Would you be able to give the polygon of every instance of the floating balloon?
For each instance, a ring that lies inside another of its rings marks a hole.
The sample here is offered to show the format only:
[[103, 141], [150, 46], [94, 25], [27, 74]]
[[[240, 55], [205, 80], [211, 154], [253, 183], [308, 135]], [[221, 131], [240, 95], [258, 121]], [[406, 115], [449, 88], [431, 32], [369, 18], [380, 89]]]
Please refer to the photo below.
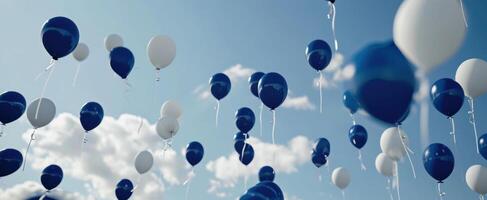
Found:
[[110, 51], [111, 53], [112, 49], [113, 49], [117, 47], [122, 47], [124, 44], [124, 42], [121, 36], [117, 34], [109, 34], [104, 40], [105, 47], [109, 53]]
[[21, 166], [23, 161], [23, 157], [21, 153], [17, 150], [8, 148], [10, 149], [5, 149], [1, 151], [0, 152], [0, 177], [8, 176], [18, 170]]
[[271, 72], [264, 75], [260, 80], [258, 84], [259, 94], [260, 99], [266, 106], [272, 110], [276, 109], [278, 107], [283, 103], [287, 96], [288, 89], [286, 80], [279, 73]]
[[483, 197], [487, 192], [487, 168], [481, 165], [474, 165], [470, 167], [469, 167], [467, 171], [465, 176], [468, 187], [473, 191], [481, 195], [481, 199], [483, 199]]
[[51, 55], [52, 59], [56, 60], [69, 54], [75, 49], [78, 44], [79, 40], [79, 31], [75, 23], [71, 20], [65, 17], [59, 16], [50, 19], [45, 22], [42, 28], [41, 34], [44, 47], [49, 54]]
[[345, 107], [349, 110], [351, 114], [355, 114], [358, 110], [360, 107], [359, 103], [357, 101], [353, 95], [350, 91], [345, 91], [343, 95], [343, 103]]
[[265, 166], [260, 169], [258, 174], [259, 176], [259, 181], [261, 182], [266, 181], [270, 181], [270, 182], [274, 181], [275, 175], [274, 169], [272, 167], [268, 166]]
[[128, 200], [131, 196], [133, 192], [134, 187], [131, 181], [127, 179], [122, 179], [122, 180], [118, 182], [115, 190], [115, 194], [118, 200]]
[[248, 165], [251, 163], [254, 157], [254, 151], [253, 147], [249, 144], [246, 144], [244, 148], [243, 149], [243, 153], [238, 152], [239, 154], [239, 159], [241, 163], [247, 166]]
[[277, 200], [278, 196], [277, 192], [272, 188], [264, 185], [259, 185], [259, 184], [255, 186], [250, 188], [242, 198], [239, 199], [241, 200]]
[[318, 168], [319, 168], [327, 163], [327, 156], [323, 154], [318, 153], [313, 151], [311, 156], [311, 160], [314, 165]]
[[455, 163], [453, 154], [447, 146], [439, 143], [435, 143], [428, 146], [425, 150], [423, 156], [423, 163], [425, 168], [429, 175], [435, 179], [440, 183], [448, 177], [449, 177], [452, 172], [454, 168], [454, 163]]
[[137, 155], [135, 159], [135, 168], [138, 173], [142, 175], [143, 174], [147, 172], [152, 168], [154, 161], [152, 154], [152, 153], [148, 152], [150, 151], [144, 150]]
[[196, 165], [201, 161], [204, 155], [204, 149], [201, 143], [200, 143], [196, 141], [192, 141], [194, 142], [189, 143], [186, 148], [186, 154], [185, 156], [188, 163], [194, 167]]
[[211, 77], [209, 81], [211, 93], [217, 100], [220, 100], [227, 96], [230, 91], [231, 87], [231, 82], [227, 75], [226, 75], [222, 73], [217, 73]]
[[461, 108], [463, 104], [465, 96], [464, 97], [464, 92], [461, 86], [455, 81], [448, 78], [444, 78], [437, 81], [432, 85], [431, 90], [430, 96], [433, 102], [434, 107], [440, 112], [448, 117], [451, 117], [457, 113]]
[[380, 145], [382, 152], [383, 152], [391, 159], [396, 162], [403, 158], [406, 154], [406, 150], [403, 145], [403, 142], [408, 144], [408, 139], [406, 133], [402, 130], [401, 129], [399, 134], [399, 128], [395, 127], [390, 127], [383, 132], [380, 139]]
[[235, 123], [237, 127], [240, 131], [244, 133], [248, 133], [253, 127], [255, 122], [255, 116], [253, 112], [250, 108], [246, 107], [241, 107], [243, 108], [238, 109], [236, 113], [235, 114], [236, 119]]
[[112, 49], [110, 53], [110, 64], [113, 71], [123, 79], [126, 79], [129, 74], [132, 70], [135, 62], [135, 60], [134, 56], [130, 50], [124, 47], [117, 47], [113, 49]]
[[394, 172], [396, 163], [392, 160], [384, 153], [380, 153], [376, 158], [375, 162], [375, 166], [377, 171], [384, 176], [389, 177], [395, 176], [394, 175], [395, 173]]
[[49, 191], [57, 187], [61, 182], [63, 178], [63, 172], [62, 168], [57, 165], [53, 165], [55, 164], [47, 166], [42, 172], [41, 179], [41, 181], [42, 185]]
[[321, 71], [326, 68], [329, 64], [331, 60], [332, 56], [332, 52], [330, 47], [327, 42], [326, 42], [322, 40], [315, 40], [311, 42], [310, 42], [307, 47], [305, 53], [307, 60], [309, 65], [317, 71]]
[[353, 125], [349, 130], [349, 137], [350, 141], [356, 148], [361, 149], [366, 143], [368, 138], [366, 129], [363, 126], [359, 125]]
[[248, 81], [249, 83], [249, 87], [251, 92], [255, 97], [259, 98], [258, 89], [258, 84], [260, 80], [265, 74], [266, 73], [260, 72], [255, 72], [249, 77]]
[[324, 155], [327, 157], [330, 155], [330, 145], [329, 141], [325, 138], [319, 138], [314, 142], [313, 147], [313, 152], [316, 152], [317, 154]]
[[163, 139], [166, 140], [170, 139], [176, 135], [179, 129], [179, 123], [177, 119], [173, 117], [169, 116], [164, 116], [159, 119], [156, 125], [156, 131], [159, 136]]
[[90, 131], [95, 128], [101, 123], [104, 116], [104, 111], [101, 105], [95, 102], [87, 102], [82, 108], [80, 112], [80, 118], [81, 124], [84, 129], [86, 132]]
[[331, 180], [332, 178], [332, 183], [340, 189], [343, 190], [349, 185], [351, 181], [351, 177], [350, 173], [346, 169], [342, 167], [339, 167], [333, 170]]
[[79, 62], [81, 62], [85, 60], [89, 55], [89, 50], [88, 46], [84, 43], [79, 42], [73, 53], [73, 57]]
[[26, 108], [26, 101], [24, 97], [19, 93], [14, 91], [9, 91], [0, 95], [0, 122], [4, 125], [5, 125], [16, 120], [22, 116]]
[[276, 193], [277, 197], [275, 200], [284, 200], [284, 194], [281, 188], [275, 183], [271, 181], [262, 181], [258, 183], [257, 186], [264, 186], [270, 188]]
[[[56, 113], [56, 107], [53, 101], [47, 98], [42, 98], [42, 102], [40, 98], [34, 101], [30, 104], [29, 105], [26, 112], [27, 118], [32, 126], [36, 129], [43, 127], [50, 123], [54, 118]], [[36, 111], [39, 104], [39, 100], [41, 103], [38, 110], [37, 117], [36, 115]]]
[[179, 103], [175, 101], [171, 100], [167, 100], [169, 101], [165, 101], [162, 106], [160, 112], [161, 117], [168, 116], [178, 119], [181, 117], [182, 113], [182, 109]]
[[176, 55], [176, 47], [175, 43], [171, 38], [167, 36], [163, 36], [159, 35], [151, 38], [147, 46], [147, 52], [149, 59], [151, 63], [156, 69], [157, 70], [159, 70], [166, 67], [170, 65], [174, 59]]
[[487, 160], [487, 134], [485, 134], [481, 136], [478, 140], [478, 144], [479, 152], [482, 156], [483, 158]]
[[234, 135], [234, 148], [236, 152], [240, 154], [246, 146], [246, 139], [250, 138], [249, 137], [249, 135], [245, 133], [239, 132]]

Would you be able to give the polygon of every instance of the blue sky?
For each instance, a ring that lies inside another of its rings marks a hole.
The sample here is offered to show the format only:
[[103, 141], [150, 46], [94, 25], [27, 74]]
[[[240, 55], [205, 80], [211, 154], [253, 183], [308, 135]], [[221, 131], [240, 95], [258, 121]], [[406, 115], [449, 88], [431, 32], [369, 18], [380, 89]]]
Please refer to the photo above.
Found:
[[[173, 144], [177, 152], [192, 140], [201, 141], [206, 148], [204, 161], [196, 168], [197, 176], [193, 179], [191, 196], [201, 199], [216, 199], [215, 195], [208, 193], [209, 180], [216, 176], [204, 168], [206, 163], [233, 152], [232, 136], [236, 131], [233, 114], [239, 107], [247, 106], [258, 112], [259, 101], [248, 91], [245, 78], [234, 84], [229, 96], [222, 101], [219, 128], [214, 125], [214, 101], [201, 99], [193, 91], [200, 85], [206, 86], [209, 76], [239, 64], [244, 68], [267, 72], [276, 71], [285, 76], [294, 97], [306, 97], [318, 107], [318, 90], [312, 86], [316, 73], [305, 63], [304, 50], [309, 41], [319, 38], [332, 42], [330, 24], [326, 17], [328, 10], [326, 2], [322, 0], [298, 1], [258, 0], [236, 1], [123, 1], [12, 1], [0, 1], [2, 32], [0, 40], [1, 91], [14, 90], [21, 92], [29, 102], [39, 96], [43, 79], [35, 81], [34, 77], [48, 65], [50, 58], [43, 48], [40, 37], [40, 30], [44, 20], [61, 15], [71, 18], [78, 26], [82, 41], [90, 47], [90, 56], [82, 64], [77, 86], [70, 87], [77, 63], [70, 55], [58, 62], [46, 93], [57, 105], [58, 113], [65, 112], [77, 115], [82, 105], [88, 101], [97, 101], [104, 106], [106, 116], [118, 117], [124, 113], [142, 116], [153, 124], [159, 116], [160, 105], [166, 100], [173, 99], [181, 103], [184, 110], [180, 131]], [[324, 111], [321, 115], [318, 110], [277, 109], [277, 143], [285, 144], [300, 134], [312, 140], [319, 137], [327, 137], [332, 144], [331, 167], [344, 166], [352, 172], [352, 183], [346, 190], [348, 199], [387, 199], [385, 179], [374, 170], [375, 156], [380, 152], [379, 139], [385, 127], [360, 115], [357, 120], [369, 130], [369, 140], [363, 151], [367, 171], [361, 173], [356, 151], [348, 141], [347, 135], [351, 121], [341, 102], [342, 86], [325, 89], [324, 98]], [[362, 1], [343, 1], [337, 0], [337, 36], [341, 45], [339, 51], [347, 61], [353, 53], [369, 42], [388, 40], [392, 37], [392, 21], [401, 0]], [[463, 46], [457, 54], [428, 76], [431, 81], [446, 77], [453, 78], [457, 66], [467, 58], [475, 57], [487, 59], [487, 26], [486, 1], [464, 0], [469, 23], [468, 34]], [[467, 117], [466, 104], [457, 115], [457, 146], [455, 171], [443, 186], [449, 199], [476, 198], [475, 194], [468, 189], [464, 180], [465, 171], [470, 165], [487, 163], [475, 153], [472, 130]], [[315, 199], [319, 198], [342, 199], [339, 190], [328, 183], [327, 169], [319, 169], [326, 181], [318, 182], [317, 169], [309, 162], [298, 164], [294, 173], [278, 173], [276, 180], [287, 194], [302, 199]], [[411, 139], [411, 146], [416, 153], [413, 158], [419, 177], [413, 179], [406, 162], [400, 165], [402, 199], [437, 199], [435, 182], [424, 171], [421, 161], [422, 148], [419, 138], [418, 113], [414, 111], [403, 127]], [[136, 63], [128, 81], [134, 86], [126, 93], [123, 81], [113, 75], [103, 43], [103, 37], [115, 32], [124, 38], [125, 44], [135, 55]], [[161, 81], [156, 84], [154, 70], [147, 57], [145, 48], [150, 38], [156, 35], [170, 35], [177, 44], [177, 56], [173, 63], [161, 72]], [[25, 118], [9, 125], [0, 141], [0, 148], [12, 147], [23, 150], [27, 143], [20, 138], [30, 127]], [[430, 106], [430, 141], [451, 145], [448, 120]], [[29, 166], [24, 173], [20, 171], [1, 180], [0, 187], [4, 190], [30, 180], [38, 182], [41, 169]], [[85, 189], [84, 184], [91, 182], [67, 175], [60, 187], [67, 191], [88, 195], [97, 193]], [[476, 104], [479, 133], [484, 133], [487, 127], [483, 122], [487, 120], [487, 100], [485, 96], [477, 99]], [[170, 199], [184, 199], [184, 186], [165, 183], [163, 197]], [[224, 190], [232, 195], [224, 198], [229, 199], [243, 193], [243, 180], [239, 179], [236, 186]], [[270, 142], [271, 125], [265, 122], [263, 141]], [[270, 121], [270, 112], [264, 112], [264, 121]], [[50, 137], [49, 130], [45, 132], [39, 140]], [[258, 136], [258, 123], [251, 134]], [[249, 181], [249, 186], [257, 180], [254, 175]], [[145, 148], [158, 149], [157, 145]]]

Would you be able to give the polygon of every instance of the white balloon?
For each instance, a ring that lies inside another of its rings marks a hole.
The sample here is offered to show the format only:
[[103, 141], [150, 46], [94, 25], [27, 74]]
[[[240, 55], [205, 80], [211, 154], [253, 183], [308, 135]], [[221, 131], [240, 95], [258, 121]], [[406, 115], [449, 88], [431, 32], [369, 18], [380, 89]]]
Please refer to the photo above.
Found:
[[396, 44], [405, 56], [413, 63], [425, 72], [429, 71], [440, 64], [444, 62], [456, 52], [462, 44], [466, 34], [466, 29], [461, 8], [457, 0], [405, 0], [399, 8], [396, 14], [393, 27], [393, 37]]
[[135, 161], [135, 167], [136, 169], [139, 174], [143, 174], [149, 171], [154, 163], [152, 154], [149, 151], [145, 150], [144, 150], [137, 155]]
[[160, 113], [161, 117], [165, 116], [169, 116], [174, 118], [179, 119], [182, 114], [182, 110], [181, 107], [178, 102], [171, 100], [167, 100], [169, 101], [164, 102], [161, 108]]
[[400, 130], [401, 134], [401, 137], [398, 131], [399, 129], [396, 127], [390, 127], [383, 132], [380, 139], [380, 145], [382, 152], [384, 152], [388, 157], [394, 161], [398, 161], [403, 158], [406, 153], [406, 152], [402, 142], [401, 138], [402, 136], [404, 141], [404, 145], [407, 145], [408, 141], [408, 139], [406, 133], [402, 129]]
[[384, 176], [389, 177], [391, 177], [395, 175], [394, 170], [395, 172], [395, 165], [396, 163], [392, 160], [384, 153], [381, 152], [376, 158], [375, 162], [375, 166], [377, 171]]
[[166, 67], [171, 64], [174, 59], [176, 55], [176, 47], [175, 43], [171, 38], [167, 36], [163, 36], [159, 35], [159, 36], [152, 37], [147, 46], [147, 53], [150, 61], [154, 67], [158, 70]]
[[462, 87], [465, 93], [468, 97], [475, 98], [486, 93], [487, 91], [487, 79], [484, 77], [487, 73], [487, 62], [483, 60], [477, 58], [473, 58], [465, 61], [460, 65], [456, 72], [455, 79]]
[[486, 167], [479, 165], [473, 165], [467, 170], [466, 175], [466, 182], [469, 188], [473, 191], [479, 193], [477, 194], [485, 195], [487, 192], [487, 167]]
[[169, 139], [175, 136], [177, 133], [179, 129], [179, 123], [177, 119], [173, 117], [167, 116], [162, 116], [158, 121], [156, 125], [156, 131], [161, 138], [165, 140]]
[[112, 35], [108, 35], [104, 40], [105, 46], [107, 50], [108, 51], [110, 52], [113, 48], [120, 47], [124, 45], [124, 42], [121, 36], [117, 34], [110, 34]]
[[331, 180], [332, 178], [332, 183], [342, 190], [346, 188], [350, 183], [351, 181], [351, 177], [350, 173], [346, 169], [342, 167], [339, 167], [333, 170]]
[[47, 98], [42, 98], [37, 115], [36, 119], [36, 114], [39, 103], [39, 102], [41, 98], [38, 98], [29, 105], [27, 109], [27, 117], [29, 121], [34, 128], [39, 128], [45, 126], [51, 122], [54, 118], [56, 113], [56, 109], [55, 105], [53, 101]]
[[73, 56], [77, 61], [81, 62], [85, 60], [89, 55], [89, 49], [87, 45], [83, 43], [78, 43], [78, 44], [74, 51], [73, 52]]

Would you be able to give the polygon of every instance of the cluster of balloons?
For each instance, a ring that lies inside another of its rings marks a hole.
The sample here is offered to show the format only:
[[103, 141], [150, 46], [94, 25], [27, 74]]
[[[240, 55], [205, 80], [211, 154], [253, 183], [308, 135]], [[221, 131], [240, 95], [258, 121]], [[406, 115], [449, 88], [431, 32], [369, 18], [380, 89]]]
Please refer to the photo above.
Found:
[[[259, 98], [258, 88], [258, 84], [260, 80], [265, 74], [265, 73], [258, 71], [256, 72], [254, 72], [248, 79], [249, 89], [253, 96]], [[260, 136], [262, 136], [262, 119], [263, 103], [261, 103], [259, 116]]]
[[274, 182], [275, 174], [274, 169], [269, 166], [265, 166], [260, 169], [258, 174], [259, 176], [259, 183], [247, 190], [246, 193], [239, 198], [241, 200], [284, 200], [284, 194], [280, 187]]
[[235, 124], [240, 131], [234, 135], [234, 146], [235, 150], [239, 155], [239, 159], [243, 165], [247, 165], [251, 163], [254, 157], [254, 150], [252, 146], [245, 141], [250, 137], [248, 133], [251, 130], [255, 123], [255, 116], [253, 112], [250, 108], [246, 107], [242, 107], [236, 111], [235, 116], [236, 119]]
[[314, 165], [318, 168], [319, 168], [327, 163], [327, 160], [330, 154], [330, 145], [329, 141], [325, 138], [319, 138], [314, 142], [311, 155], [311, 160]]
[[161, 108], [160, 113], [160, 117], [156, 124], [156, 131], [159, 136], [164, 140], [166, 144], [163, 150], [165, 150], [172, 145], [172, 139], [177, 133], [179, 129], [179, 120], [182, 114], [182, 109], [180, 105], [175, 101], [169, 100], [164, 102]]

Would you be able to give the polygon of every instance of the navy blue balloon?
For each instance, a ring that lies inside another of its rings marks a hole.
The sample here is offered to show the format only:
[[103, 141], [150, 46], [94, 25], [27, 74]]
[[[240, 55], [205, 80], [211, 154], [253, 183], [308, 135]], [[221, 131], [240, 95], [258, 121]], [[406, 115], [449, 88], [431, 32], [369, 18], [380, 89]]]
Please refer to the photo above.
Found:
[[41, 180], [42, 185], [48, 190], [51, 190], [57, 187], [61, 182], [63, 178], [63, 172], [60, 166], [52, 164], [54, 165], [50, 165], [47, 167], [42, 171]]
[[133, 192], [132, 192], [134, 188], [133, 184], [130, 180], [126, 179], [121, 179], [123, 180], [119, 181], [117, 185], [115, 190], [115, 194], [118, 200], [126, 200], [130, 198]]
[[246, 107], [241, 107], [243, 108], [238, 109], [235, 114], [236, 120], [235, 122], [237, 127], [240, 131], [244, 133], [248, 133], [253, 127], [255, 123], [255, 117], [254, 113], [250, 108]]
[[485, 134], [481, 136], [478, 141], [479, 149], [479, 151], [483, 158], [487, 160], [487, 134]]
[[353, 95], [350, 91], [345, 91], [343, 95], [343, 103], [344, 105], [350, 112], [352, 114], [356, 113], [357, 111], [360, 107], [359, 103], [357, 101]]
[[308, 45], [305, 52], [307, 60], [310, 66], [314, 68], [315, 70], [320, 71], [326, 68], [329, 64], [331, 60], [332, 56], [332, 51], [328, 43], [322, 40], [315, 40], [308, 44]]
[[276, 197], [275, 200], [284, 200], [284, 195], [282, 189], [275, 183], [271, 181], [262, 181], [255, 186], [262, 186], [267, 187], [271, 189], [276, 193]]
[[[259, 184], [256, 185], [247, 190], [247, 194], [249, 194], [257, 199], [278, 200], [278, 195], [276, 191], [272, 188], [265, 185]], [[253, 199], [255, 199], [254, 198], [250, 198]]]
[[126, 79], [129, 74], [132, 70], [135, 62], [135, 60], [134, 56], [130, 50], [124, 47], [116, 47], [111, 50], [110, 55], [110, 64], [113, 71], [123, 79]]
[[242, 164], [247, 165], [251, 163], [254, 157], [254, 151], [253, 147], [249, 144], [246, 144], [244, 149], [243, 150], [243, 154], [242, 156], [241, 151], [236, 153], [240, 154], [239, 155], [239, 159]]
[[313, 151], [311, 156], [311, 160], [314, 165], [318, 168], [319, 168], [324, 165], [326, 164], [327, 160], [327, 156], [323, 154], [318, 153]]
[[349, 130], [349, 137], [350, 141], [356, 148], [360, 149], [366, 144], [368, 136], [366, 129], [363, 126], [359, 125], [353, 125]]
[[463, 105], [465, 97], [463, 89], [460, 84], [453, 80], [449, 78], [444, 78], [436, 81], [431, 87], [430, 96], [434, 106], [437, 110], [448, 117], [452, 117], [454, 115], [460, 110]]
[[428, 146], [425, 150], [423, 156], [423, 163], [425, 168], [429, 175], [435, 179], [440, 183], [448, 177], [450, 176], [454, 168], [455, 160], [454, 162], [454, 157], [450, 149], [446, 145], [438, 143], [435, 143]]
[[237, 141], [244, 141], [249, 138], [249, 135], [246, 133], [239, 132], [234, 135], [234, 139], [235, 143]]
[[18, 150], [14, 149], [5, 149], [1, 151], [0, 152], [0, 177], [8, 176], [18, 170], [22, 164], [23, 160], [23, 156], [22, 155]]
[[244, 141], [236, 141], [234, 144], [234, 148], [237, 153], [240, 154], [243, 150], [244, 146], [249, 145]]
[[79, 40], [79, 31], [75, 23], [71, 20], [65, 17], [59, 16], [50, 19], [45, 22], [42, 28], [41, 33], [42, 40], [44, 47], [53, 59], [56, 60], [69, 54], [77, 47]]
[[281, 105], [287, 97], [288, 89], [287, 83], [284, 77], [279, 74], [274, 72], [271, 72], [264, 75], [260, 80], [258, 84], [259, 97], [263, 103], [265, 105], [272, 110], [273, 110]]
[[231, 82], [227, 75], [226, 75], [222, 73], [217, 73], [211, 77], [209, 81], [211, 94], [218, 100], [220, 100], [227, 96], [229, 93], [231, 89]]
[[325, 138], [319, 138], [314, 142], [313, 147], [313, 152], [315, 152], [319, 154], [326, 155], [324, 156], [328, 157], [330, 153], [330, 145], [329, 141]]
[[202, 159], [204, 154], [204, 150], [203, 145], [198, 142], [194, 141], [190, 143], [189, 143], [186, 148], [186, 159], [190, 165], [191, 164], [193, 166], [197, 165]]
[[22, 116], [25, 111], [26, 107], [26, 101], [24, 97], [19, 93], [14, 91], [9, 91], [0, 95], [0, 122], [4, 125], [5, 125], [16, 120]]
[[239, 200], [268, 200], [270, 199], [266, 197], [261, 194], [247, 193], [246, 193], [240, 197]]
[[260, 183], [261, 182], [264, 181], [273, 181], [275, 177], [275, 173], [273, 168], [269, 166], [265, 166], [260, 169], [258, 174]]
[[266, 74], [262, 72], [255, 72], [249, 77], [248, 81], [249, 83], [249, 87], [251, 92], [255, 97], [259, 98], [258, 91], [258, 83], [261, 78]]
[[97, 127], [101, 122], [104, 116], [104, 111], [101, 105], [95, 102], [87, 102], [82, 108], [80, 112], [80, 120], [81, 124], [85, 131], [89, 131]]
[[375, 43], [367, 46], [354, 55], [353, 61], [356, 68], [352, 83], [352, 92], [362, 108], [375, 118], [383, 122], [390, 124], [398, 124], [405, 114], [409, 109], [417, 83], [414, 73], [413, 67], [397, 47], [391, 39], [391, 41], [380, 43]]

